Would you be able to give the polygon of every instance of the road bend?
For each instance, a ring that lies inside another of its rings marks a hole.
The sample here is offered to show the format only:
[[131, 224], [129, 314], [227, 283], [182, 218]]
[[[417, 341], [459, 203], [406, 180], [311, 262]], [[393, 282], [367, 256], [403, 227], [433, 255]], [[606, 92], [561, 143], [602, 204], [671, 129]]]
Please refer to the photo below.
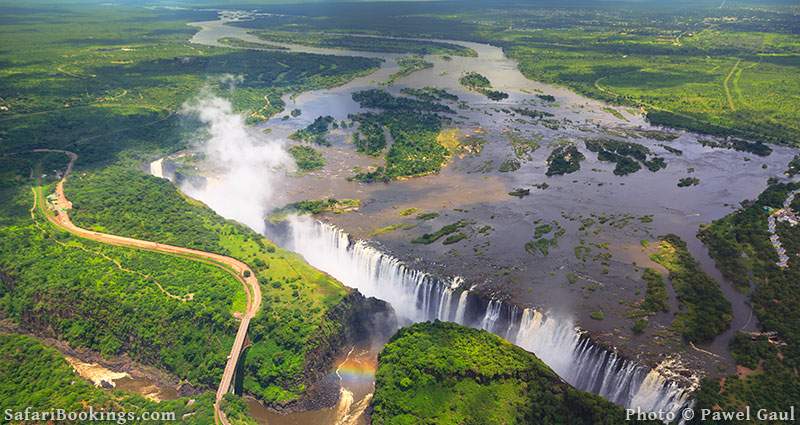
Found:
[[220, 403], [225, 394], [229, 392], [242, 350], [244, 346], [250, 322], [259, 310], [261, 302], [261, 295], [260, 286], [255, 275], [248, 265], [236, 259], [218, 254], [187, 248], [93, 231], [79, 227], [72, 223], [69, 214], [72, 204], [64, 194], [64, 184], [72, 171], [73, 166], [79, 156], [71, 151], [43, 149], [38, 149], [33, 152], [56, 152], [65, 154], [70, 160], [63, 176], [56, 186], [55, 199], [51, 201], [56, 214], [45, 214], [51, 223], [77, 236], [103, 243], [112, 245], [167, 253], [214, 264], [224, 269], [235, 276], [243, 284], [247, 297], [246, 310], [241, 319], [221, 380], [216, 393], [215, 406], [215, 419], [226, 425], [229, 423], [220, 407]]

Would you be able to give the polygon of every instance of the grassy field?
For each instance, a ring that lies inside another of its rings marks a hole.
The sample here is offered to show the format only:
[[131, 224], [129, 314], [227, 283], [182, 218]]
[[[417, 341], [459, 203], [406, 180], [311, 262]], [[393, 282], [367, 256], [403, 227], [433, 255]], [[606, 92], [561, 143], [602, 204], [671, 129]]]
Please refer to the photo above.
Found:
[[796, 101], [800, 93], [800, 36], [747, 32], [739, 33], [708, 29], [684, 35], [678, 40], [661, 34], [645, 35], [616, 31], [546, 30], [542, 31], [497, 33], [510, 56], [520, 61], [520, 70], [530, 79], [565, 85], [583, 94], [617, 103], [644, 107], [652, 123], [686, 128], [709, 133], [738, 136], [779, 143], [800, 144], [800, 104]]

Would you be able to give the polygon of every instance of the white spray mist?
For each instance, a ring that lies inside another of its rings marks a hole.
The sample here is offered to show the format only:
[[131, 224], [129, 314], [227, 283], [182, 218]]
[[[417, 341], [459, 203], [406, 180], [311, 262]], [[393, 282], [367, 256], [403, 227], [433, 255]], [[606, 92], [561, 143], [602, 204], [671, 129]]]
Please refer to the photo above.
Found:
[[212, 174], [203, 185], [186, 181], [180, 189], [190, 196], [206, 203], [220, 215], [240, 222], [259, 232], [264, 230], [264, 217], [269, 209], [274, 187], [285, 174], [285, 169], [293, 169], [294, 163], [287, 151], [285, 141], [267, 137], [256, 130], [247, 127], [242, 116], [234, 112], [231, 103], [227, 100], [204, 92], [201, 96], [184, 104], [181, 110], [182, 114], [195, 117], [207, 127], [207, 137], [197, 147], [205, 156], [203, 167], [212, 170]]

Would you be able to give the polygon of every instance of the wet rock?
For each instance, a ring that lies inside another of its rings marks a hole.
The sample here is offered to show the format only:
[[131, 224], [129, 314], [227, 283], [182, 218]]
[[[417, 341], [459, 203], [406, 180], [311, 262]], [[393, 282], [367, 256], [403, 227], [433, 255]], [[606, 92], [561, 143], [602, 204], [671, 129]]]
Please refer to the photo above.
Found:
[[308, 390], [299, 401], [283, 406], [269, 406], [274, 410], [284, 412], [314, 410], [336, 406], [339, 395], [338, 379], [330, 373], [337, 357], [345, 353], [348, 348], [355, 345], [363, 346], [368, 345], [376, 346], [385, 344], [398, 328], [395, 312], [389, 304], [381, 300], [365, 297], [356, 290], [352, 290], [339, 304], [329, 311], [326, 318], [328, 322], [338, 324], [339, 330], [335, 332], [326, 331], [321, 329], [311, 345], [315, 347], [307, 356], [303, 375], [299, 379], [306, 383]]

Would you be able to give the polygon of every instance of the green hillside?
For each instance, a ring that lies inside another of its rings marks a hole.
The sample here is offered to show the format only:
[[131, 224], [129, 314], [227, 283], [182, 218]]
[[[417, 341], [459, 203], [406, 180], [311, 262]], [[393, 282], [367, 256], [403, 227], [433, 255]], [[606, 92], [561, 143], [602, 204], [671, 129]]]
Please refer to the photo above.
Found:
[[435, 321], [416, 324], [400, 330], [380, 354], [374, 399], [373, 425], [446, 424], [541, 424], [608, 425], [626, 423], [624, 409], [597, 396], [577, 390], [564, 382], [536, 356], [507, 342], [494, 334], [449, 323]]

